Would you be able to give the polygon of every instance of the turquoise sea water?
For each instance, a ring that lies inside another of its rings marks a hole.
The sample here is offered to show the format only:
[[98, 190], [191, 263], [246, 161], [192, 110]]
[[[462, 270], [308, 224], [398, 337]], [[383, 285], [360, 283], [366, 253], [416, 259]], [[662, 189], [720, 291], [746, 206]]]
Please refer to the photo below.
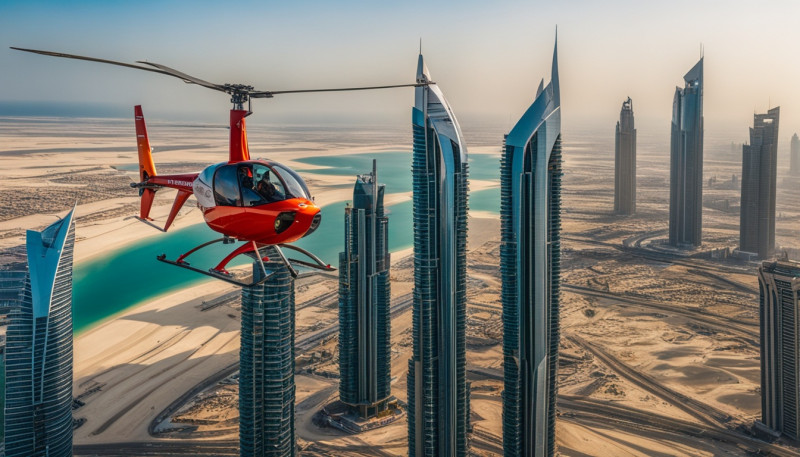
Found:
[[[73, 316], [75, 332], [80, 332], [109, 317], [142, 302], [163, 294], [179, 290], [188, 286], [213, 279], [157, 261], [156, 256], [164, 252], [171, 259], [199, 244], [220, 236], [203, 224], [172, 229], [169, 233], [157, 235], [93, 259], [76, 264], [74, 269]], [[406, 192], [411, 191], [410, 153], [398, 152], [377, 153], [301, 159], [300, 162], [329, 168], [312, 170], [317, 173], [353, 176], [370, 171], [372, 158], [378, 158], [379, 181], [387, 185], [387, 193]], [[314, 253], [324, 261], [338, 268], [338, 253], [343, 250], [344, 230], [344, 201], [323, 206], [321, 227], [314, 233], [296, 244]], [[408, 200], [388, 207], [389, 223], [389, 247], [392, 252], [410, 247], [413, 241], [412, 202]], [[498, 180], [499, 164], [497, 155], [470, 155], [470, 179]], [[499, 188], [493, 188], [470, 193], [470, 208], [474, 210], [499, 212]], [[220, 243], [192, 255], [189, 260], [200, 267], [212, 266], [234, 248]]]

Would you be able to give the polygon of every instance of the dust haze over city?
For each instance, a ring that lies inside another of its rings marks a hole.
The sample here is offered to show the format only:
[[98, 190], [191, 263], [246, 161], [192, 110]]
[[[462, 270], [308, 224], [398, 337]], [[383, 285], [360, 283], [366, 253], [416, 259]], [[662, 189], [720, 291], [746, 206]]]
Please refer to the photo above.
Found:
[[[0, 341], [2, 352], [2, 455], [387, 456], [800, 456], [798, 317], [800, 286], [800, 70], [797, 2], [460, 2], [189, 2], [4, 2], [0, 6]], [[359, 87], [354, 91], [286, 93], [282, 91]]]

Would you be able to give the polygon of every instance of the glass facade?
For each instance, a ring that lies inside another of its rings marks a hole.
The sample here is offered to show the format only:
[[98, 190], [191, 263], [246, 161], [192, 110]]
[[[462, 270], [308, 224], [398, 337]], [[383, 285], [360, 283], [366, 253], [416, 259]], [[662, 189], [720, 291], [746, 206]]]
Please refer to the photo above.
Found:
[[800, 362], [798, 327], [797, 323], [800, 318], [800, 263], [788, 261], [764, 262], [758, 272], [760, 291], [760, 316], [762, 421], [766, 426], [795, 440], [800, 439], [800, 385], [798, 377]]
[[339, 287], [339, 312], [340, 332], [339, 337], [340, 399], [362, 418], [370, 417], [387, 408], [387, 402], [391, 394], [390, 297], [388, 237], [388, 219], [385, 215], [383, 202], [385, 186], [377, 184], [377, 173], [374, 161], [372, 174], [358, 176], [354, 189], [352, 206], [345, 207], [345, 251], [340, 254]]
[[63, 219], [51, 225], [41, 232], [28, 231], [26, 245], [28, 260], [28, 270], [17, 305], [11, 312], [6, 344], [5, 435], [5, 455], [24, 457], [55, 457], [72, 455], [72, 358], [73, 340], [72, 315], [72, 273], [74, 238], [73, 210]]
[[[295, 436], [295, 383], [294, 379], [295, 363], [294, 353], [295, 343], [295, 302], [294, 281], [285, 265], [279, 261], [267, 261], [265, 265], [266, 270], [273, 273], [268, 280], [258, 286], [242, 288], [242, 323], [240, 357], [239, 400], [240, 424], [240, 456], [245, 457], [292, 457], [296, 455]], [[253, 263], [254, 280], [258, 280], [263, 273], [259, 264]], [[267, 255], [271, 260], [280, 258], [276, 252], [268, 251]]]
[[[412, 111], [413, 149], [412, 165], [414, 241], [413, 344], [413, 354], [409, 362], [408, 383], [408, 413], [409, 457], [465, 457], [468, 449], [467, 434], [469, 415], [466, 376], [466, 267], [468, 164], [463, 138], [456, 119], [438, 86], [432, 84], [415, 88], [415, 106]], [[418, 63], [417, 82], [424, 83], [431, 80], [421, 54]]]
[[557, 55], [554, 50], [551, 83], [546, 87], [540, 84], [535, 100], [505, 139], [501, 165], [501, 272], [504, 339], [503, 445], [505, 457], [549, 457], [555, 455], [555, 423], [559, 334], [560, 283], [561, 165], [561, 118]]
[[676, 88], [674, 97], [671, 130], [669, 244], [676, 247], [701, 246], [702, 222], [703, 151], [703, 58], [684, 76], [685, 88]]
[[754, 114], [754, 126], [750, 130], [750, 144], [743, 145], [740, 216], [740, 251], [757, 254], [759, 258], [766, 259], [773, 256], [775, 249], [776, 188], [777, 182], [777, 146], [780, 108], [776, 107], [763, 114]]

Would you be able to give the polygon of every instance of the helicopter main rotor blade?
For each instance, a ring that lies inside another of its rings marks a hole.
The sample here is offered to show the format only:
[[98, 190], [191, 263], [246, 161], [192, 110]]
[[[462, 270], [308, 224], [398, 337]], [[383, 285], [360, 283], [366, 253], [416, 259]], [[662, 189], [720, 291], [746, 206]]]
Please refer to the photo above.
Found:
[[384, 89], [407, 87], [419, 87], [434, 84], [434, 82], [390, 85], [340, 88], [307, 89], [272, 91], [255, 91], [252, 86], [236, 84], [228, 84], [222, 85], [209, 82], [192, 76], [161, 64], [144, 61], [137, 61], [140, 65], [132, 64], [110, 60], [63, 53], [14, 47], [10, 49], [50, 56], [110, 64], [147, 71], [175, 77], [187, 83], [199, 85], [211, 89], [232, 94], [238, 94], [252, 98], [271, 98], [275, 95], [282, 94], [353, 91]]
[[366, 90], [384, 89], [406, 87], [420, 87], [435, 83], [430, 82], [428, 83], [423, 83], [401, 84], [395, 85], [373, 86], [354, 87], [346, 88], [335, 88], [313, 89], [286, 90], [278, 91], [258, 91], [250, 92], [250, 96], [254, 98], [270, 98], [274, 95], [282, 94], [301, 93], [328, 92], [353, 91]]
[[137, 61], [137, 63], [149, 65], [158, 69], [167, 74], [177, 77], [186, 81], [186, 82], [195, 84], [212, 89], [225, 92], [224, 86], [208, 82], [163, 65], [146, 61]]
[[11, 49], [49, 56], [96, 62], [109, 64], [136, 69], [177, 77], [187, 83], [199, 85], [224, 92], [225, 90], [223, 86], [210, 83], [170, 68], [156, 64], [145, 62], [155, 68], [110, 60], [70, 54], [55, 52], [22, 48], [14, 47], [10, 47]]

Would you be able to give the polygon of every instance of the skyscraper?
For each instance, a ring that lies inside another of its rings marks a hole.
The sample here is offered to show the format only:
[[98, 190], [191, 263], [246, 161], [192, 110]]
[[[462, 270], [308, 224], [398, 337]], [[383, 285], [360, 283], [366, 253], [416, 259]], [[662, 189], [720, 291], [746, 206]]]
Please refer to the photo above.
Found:
[[506, 137], [501, 164], [501, 274], [502, 282], [504, 377], [503, 408], [503, 444], [505, 456], [543, 457], [555, 454], [555, 423], [559, 334], [560, 277], [561, 143], [561, 119], [557, 51], [554, 47], [551, 82], [545, 87], [540, 83], [533, 103]]
[[632, 106], [632, 101], [629, 96], [621, 106], [620, 119], [616, 125], [615, 138], [615, 190], [614, 211], [619, 214], [629, 215], [634, 213], [636, 208], [636, 130], [634, 126], [634, 116]]
[[759, 258], [769, 258], [774, 254], [775, 242], [776, 193], [777, 175], [777, 145], [780, 107], [776, 107], [763, 114], [754, 114], [754, 126], [750, 130], [750, 145], [743, 145], [740, 222], [740, 250], [758, 254]]
[[794, 176], [800, 176], [800, 139], [796, 133], [791, 137], [790, 152], [790, 174]]
[[[466, 314], [467, 155], [460, 128], [452, 111], [437, 85], [432, 84], [415, 88], [415, 106], [412, 111], [413, 151], [414, 288], [413, 299], [413, 354], [409, 361], [408, 396], [409, 456], [414, 457], [464, 457], [467, 451], [468, 403], [467, 399], [465, 334]], [[418, 61], [417, 82], [426, 83], [432, 81], [421, 54]]]
[[[239, 390], [240, 434], [240, 456], [245, 457], [288, 457], [296, 455], [295, 442], [295, 383], [294, 379], [295, 363], [294, 353], [295, 343], [295, 300], [294, 281], [283, 262], [276, 260], [264, 263], [267, 272], [274, 272], [265, 283], [242, 289], [242, 317]], [[258, 263], [253, 264], [254, 281], [261, 279], [263, 274]], [[271, 251], [266, 254], [271, 259], [280, 259], [276, 252]]]
[[671, 134], [669, 243], [675, 247], [701, 246], [702, 220], [703, 152], [703, 57], [684, 77], [685, 88], [676, 88], [673, 104]]
[[390, 300], [390, 284], [389, 279], [390, 257], [388, 250], [388, 220], [384, 213], [383, 201], [385, 185], [378, 185], [376, 164], [374, 160], [371, 174], [358, 176], [354, 187], [352, 207], [345, 208], [345, 251], [340, 253], [339, 288], [339, 320], [340, 324], [339, 347], [340, 381], [340, 400], [365, 419], [385, 409], [391, 393]]
[[798, 375], [800, 364], [798, 325], [800, 306], [800, 263], [787, 261], [763, 262], [758, 272], [760, 291], [761, 381], [762, 411], [762, 422], [768, 427], [796, 440], [800, 439], [800, 385]]
[[18, 304], [11, 313], [6, 342], [5, 431], [5, 455], [9, 457], [56, 457], [72, 455], [72, 358], [73, 342], [72, 311], [72, 274], [74, 238], [73, 210], [64, 218], [40, 232], [28, 230], [26, 242], [28, 270]]

